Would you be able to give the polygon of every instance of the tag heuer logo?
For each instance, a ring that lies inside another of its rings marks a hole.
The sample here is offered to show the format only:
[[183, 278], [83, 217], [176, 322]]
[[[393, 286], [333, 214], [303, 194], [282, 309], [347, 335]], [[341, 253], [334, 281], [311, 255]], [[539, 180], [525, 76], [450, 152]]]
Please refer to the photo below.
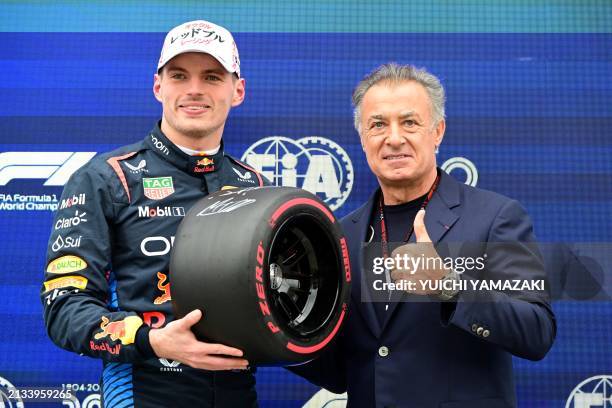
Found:
[[169, 196], [174, 193], [174, 189], [173, 184], [172, 177], [159, 177], [155, 178], [143, 178], [143, 183], [144, 193], [146, 197], [155, 200], [159, 200]]

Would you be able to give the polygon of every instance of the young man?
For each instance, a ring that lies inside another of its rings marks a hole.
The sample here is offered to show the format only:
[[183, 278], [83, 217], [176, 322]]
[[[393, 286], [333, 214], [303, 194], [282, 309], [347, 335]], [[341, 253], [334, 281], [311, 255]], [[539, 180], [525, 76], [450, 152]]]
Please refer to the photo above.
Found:
[[[542, 359], [552, 345], [557, 327], [546, 294], [539, 286], [533, 290], [495, 290], [472, 286], [472, 282], [539, 282], [545, 279], [543, 264], [534, 243], [531, 220], [517, 202], [497, 194], [463, 185], [436, 167], [436, 152], [445, 135], [444, 91], [438, 79], [426, 71], [407, 65], [387, 64], [378, 68], [359, 83], [353, 94], [355, 123], [368, 164], [380, 186], [365, 204], [343, 219], [342, 223], [348, 240], [353, 274], [352, 298], [348, 319], [336, 344], [320, 358], [293, 371], [334, 392], [348, 392], [348, 407], [413, 407], [484, 408], [516, 406], [511, 355], [534, 360]], [[470, 273], [451, 266], [443, 254], [460, 243], [460, 254], [450, 259], [473, 259]], [[387, 266], [384, 273], [376, 269], [381, 265], [375, 259], [401, 259]], [[403, 259], [422, 262], [410, 267]]]
[[238, 51], [230, 31], [207, 21], [192, 21], [173, 28], [166, 36], [154, 79], [153, 92], [164, 108], [161, 120], [142, 141], [96, 157], [76, 172], [65, 186], [47, 251], [48, 262], [41, 294], [47, 331], [52, 340], [62, 348], [103, 360], [102, 393], [104, 407], [147, 406], [250, 407], [257, 406], [254, 377], [239, 349], [198, 341], [190, 329], [207, 312], [195, 310], [179, 320], [173, 320], [169, 282], [170, 250], [178, 224], [192, 205], [206, 195], [226, 187], [254, 187], [268, 183], [253, 169], [224, 154], [222, 136], [229, 111], [243, 102], [246, 82], [241, 78]]

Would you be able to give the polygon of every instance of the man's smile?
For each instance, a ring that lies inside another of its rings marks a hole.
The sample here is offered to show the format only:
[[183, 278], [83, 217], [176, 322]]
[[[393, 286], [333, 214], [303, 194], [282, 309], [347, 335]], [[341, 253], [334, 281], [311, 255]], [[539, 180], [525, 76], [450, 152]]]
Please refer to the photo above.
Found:
[[201, 102], [189, 102], [183, 103], [178, 105], [178, 109], [190, 115], [195, 115], [203, 113], [210, 110], [211, 106]]

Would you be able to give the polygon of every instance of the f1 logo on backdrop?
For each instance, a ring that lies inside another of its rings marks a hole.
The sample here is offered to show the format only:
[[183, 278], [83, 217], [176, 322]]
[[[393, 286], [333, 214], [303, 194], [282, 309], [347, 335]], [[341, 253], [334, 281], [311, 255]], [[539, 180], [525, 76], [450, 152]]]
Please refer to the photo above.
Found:
[[45, 179], [44, 186], [63, 186], [74, 172], [86, 163], [98, 153], [96, 152], [4, 152], [0, 154], [0, 185], [4, 186], [14, 179]]
[[329, 139], [318, 136], [306, 137], [296, 140], [281, 136], [269, 136], [261, 139], [249, 147], [240, 159], [256, 169], [278, 186], [288, 186], [302, 188], [316, 194], [333, 210], [339, 209], [349, 196], [353, 186], [354, 176], [353, 165], [346, 151], [336, 143]]

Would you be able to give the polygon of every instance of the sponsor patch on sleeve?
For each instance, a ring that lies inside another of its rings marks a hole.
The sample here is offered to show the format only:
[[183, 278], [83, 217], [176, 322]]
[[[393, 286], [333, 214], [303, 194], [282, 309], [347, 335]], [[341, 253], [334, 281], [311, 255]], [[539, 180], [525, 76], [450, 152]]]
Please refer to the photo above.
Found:
[[50, 291], [56, 289], [67, 287], [73, 287], [81, 289], [85, 289], [88, 283], [88, 279], [84, 277], [80, 276], [67, 276], [54, 279], [44, 282], [45, 289], [45, 293]]
[[55, 259], [48, 263], [46, 271], [49, 273], [60, 274], [71, 273], [85, 269], [88, 265], [83, 259], [77, 256], [70, 255], [66, 255]]
[[94, 339], [98, 340], [109, 337], [113, 341], [119, 340], [124, 345], [128, 345], [134, 343], [137, 330], [143, 323], [142, 319], [137, 316], [128, 316], [122, 320], [116, 321], [111, 321], [103, 315], [100, 327], [101, 331], [94, 335]]

